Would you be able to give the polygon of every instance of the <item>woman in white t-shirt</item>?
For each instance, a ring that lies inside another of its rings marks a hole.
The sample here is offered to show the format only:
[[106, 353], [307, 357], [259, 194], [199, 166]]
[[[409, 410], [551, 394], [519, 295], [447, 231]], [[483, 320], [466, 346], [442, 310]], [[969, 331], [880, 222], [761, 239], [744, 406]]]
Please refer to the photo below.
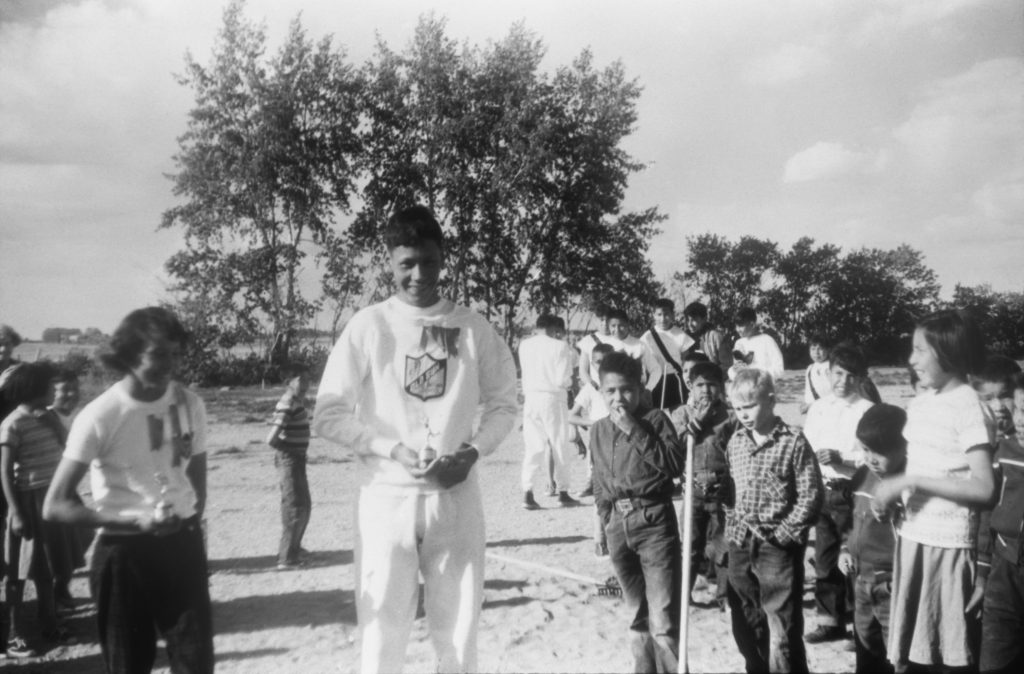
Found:
[[967, 383], [969, 373], [976, 372], [984, 360], [984, 344], [975, 322], [964, 312], [940, 311], [923, 318], [915, 329], [910, 363], [926, 390], [910, 402], [904, 434], [907, 441], [908, 458], [905, 475], [884, 480], [875, 495], [876, 517], [883, 517], [888, 507], [902, 497], [906, 513], [900, 529], [895, 559], [888, 652], [898, 672], [910, 663], [940, 668], [977, 667], [980, 611], [985, 582], [977, 575], [976, 552], [978, 509], [991, 501], [995, 490], [992, 468], [993, 429], [974, 390]]
[[[43, 514], [46, 520], [99, 529], [91, 569], [102, 655], [108, 672], [146, 672], [152, 670], [158, 638], [165, 640], [171, 672], [213, 672], [214, 663], [211, 609], [204, 544], [200, 524], [206, 496], [206, 411], [200, 397], [172, 379], [188, 335], [174, 314], [159, 306], [132, 311], [115, 330], [102, 362], [123, 377], [82, 409], [73, 422], [62, 457], [44, 503]], [[94, 507], [88, 507], [77, 498], [76, 487], [90, 471]]]

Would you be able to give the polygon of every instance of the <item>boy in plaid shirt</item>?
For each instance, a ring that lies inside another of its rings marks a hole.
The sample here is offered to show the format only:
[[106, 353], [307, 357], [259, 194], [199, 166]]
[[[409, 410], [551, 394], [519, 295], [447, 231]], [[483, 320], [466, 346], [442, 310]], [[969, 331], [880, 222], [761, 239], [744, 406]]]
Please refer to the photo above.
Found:
[[823, 500], [822, 479], [816, 458], [806, 439], [774, 414], [774, 385], [771, 375], [754, 367], [737, 372], [729, 395], [741, 427], [732, 435], [727, 448], [728, 475], [725, 482], [726, 538], [728, 545], [728, 594], [734, 637], [750, 672], [807, 672], [807, 666], [803, 635], [802, 594], [804, 579], [804, 558], [808, 531], [818, 518]]

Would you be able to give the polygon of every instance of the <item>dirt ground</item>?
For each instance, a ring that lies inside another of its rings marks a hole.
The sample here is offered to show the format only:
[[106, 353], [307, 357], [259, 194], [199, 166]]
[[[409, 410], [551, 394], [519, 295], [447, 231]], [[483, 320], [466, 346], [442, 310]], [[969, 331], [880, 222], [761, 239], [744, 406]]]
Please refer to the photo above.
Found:
[[[314, 511], [303, 546], [311, 552], [308, 566], [297, 571], [276, 572], [274, 555], [279, 534], [279, 496], [271, 450], [263, 444], [267, 419], [278, 394], [274, 390], [201, 391], [210, 411], [208, 539], [218, 672], [357, 672], [358, 645], [354, 600], [352, 515], [358, 472], [349, 453], [315, 439], [311, 445], [309, 468]], [[488, 530], [485, 600], [480, 627], [480, 669], [487, 672], [619, 672], [631, 669], [627, 637], [628, 616], [621, 598], [599, 596], [596, 585], [516, 563], [522, 561], [572, 572], [601, 581], [613, 574], [609, 561], [593, 557], [591, 499], [582, 508], [558, 508], [554, 498], [538, 496], [543, 510], [528, 512], [520, 508], [519, 476], [523, 436], [516, 430], [496, 453], [479, 463]], [[80, 572], [71, 586], [79, 604], [68, 623], [80, 638], [78, 645], [54, 648], [37, 658], [16, 663], [0, 660], [0, 670], [14, 672], [56, 672], [82, 674], [102, 671], [85, 574]], [[728, 613], [712, 608], [692, 608], [689, 658], [690, 672], [739, 672], [743, 665], [731, 635]], [[842, 642], [807, 647], [811, 671], [840, 672], [853, 670], [853, 654], [843, 650]], [[417, 619], [407, 653], [406, 672], [434, 672], [432, 651], [423, 619]], [[788, 421], [798, 425], [803, 372], [791, 370], [780, 381], [778, 413]], [[878, 369], [871, 373], [885, 401], [903, 405], [912, 392], [898, 369]], [[808, 631], [816, 624], [809, 583], [804, 600]], [[572, 467], [576, 486], [584, 481], [585, 465], [574, 457]], [[156, 672], [169, 671], [162, 655]]]

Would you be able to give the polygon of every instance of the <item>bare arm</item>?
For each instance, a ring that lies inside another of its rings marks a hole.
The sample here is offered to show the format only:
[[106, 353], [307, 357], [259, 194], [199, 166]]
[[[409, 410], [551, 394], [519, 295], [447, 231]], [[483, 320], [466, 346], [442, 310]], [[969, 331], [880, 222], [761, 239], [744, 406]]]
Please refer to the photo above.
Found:
[[7, 444], [3, 444], [0, 448], [0, 480], [4, 496], [8, 505], [11, 522], [11, 528], [14, 533], [30, 539], [33, 533], [24, 527], [24, 520], [22, 516], [16, 490], [13, 466], [14, 462], [14, 448]]
[[987, 445], [977, 445], [968, 450], [967, 457], [970, 475], [967, 479], [940, 478], [917, 475], [902, 475], [884, 480], [879, 486], [875, 498], [879, 505], [887, 507], [897, 500], [902, 492], [906, 490], [918, 491], [966, 505], [974, 505], [985, 506], [990, 504], [995, 492], [995, 482], [992, 466], [992, 456], [991, 447]]
[[192, 456], [186, 468], [186, 474], [196, 494], [196, 511], [201, 520], [205, 511], [207, 495], [207, 456], [205, 452]]

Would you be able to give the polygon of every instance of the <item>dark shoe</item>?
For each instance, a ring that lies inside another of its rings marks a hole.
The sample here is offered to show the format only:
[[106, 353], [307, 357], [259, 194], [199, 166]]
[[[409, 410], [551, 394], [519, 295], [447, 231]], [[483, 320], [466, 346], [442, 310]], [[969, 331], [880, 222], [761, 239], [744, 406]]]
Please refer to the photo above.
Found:
[[523, 508], [527, 510], [534, 510], [541, 509], [539, 505], [535, 500], [532, 491], [526, 491], [524, 497]]
[[559, 491], [558, 494], [558, 502], [561, 507], [572, 507], [579, 506], [580, 502], [569, 495], [567, 491]]
[[810, 644], [814, 644], [842, 640], [847, 637], [845, 628], [840, 626], [835, 626], [819, 625], [815, 630], [805, 635], [804, 640]]
[[575, 496], [578, 498], [584, 498], [593, 497], [594, 494], [592, 485], [589, 484]]
[[42, 635], [45, 640], [65, 646], [69, 645], [73, 645], [78, 643], [77, 637], [67, 628], [63, 626], [59, 626], [57, 629], [51, 632], [44, 632]]

